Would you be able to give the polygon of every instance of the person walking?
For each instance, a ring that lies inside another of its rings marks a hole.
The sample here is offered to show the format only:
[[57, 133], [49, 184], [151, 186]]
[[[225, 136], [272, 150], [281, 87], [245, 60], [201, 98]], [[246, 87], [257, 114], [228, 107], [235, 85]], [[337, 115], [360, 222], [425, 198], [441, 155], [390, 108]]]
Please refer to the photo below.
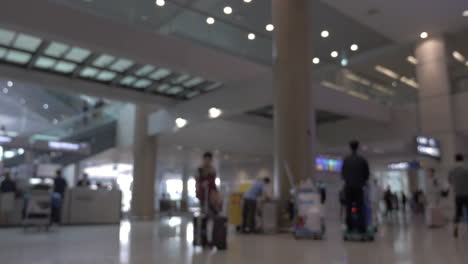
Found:
[[345, 183], [346, 211], [346, 223], [348, 230], [353, 229], [353, 220], [352, 218], [353, 208], [357, 208], [358, 215], [357, 230], [362, 233], [365, 233], [366, 229], [365, 223], [364, 204], [364, 188], [367, 184], [369, 179], [370, 173], [368, 162], [365, 158], [358, 154], [359, 142], [353, 139], [350, 143], [351, 154], [345, 158], [342, 168], [342, 177]]
[[459, 227], [459, 223], [463, 216], [463, 212], [464, 208], [468, 211], [468, 170], [464, 164], [464, 156], [461, 154], [457, 154], [455, 157], [455, 161], [456, 163], [449, 173], [449, 181], [454, 191], [455, 195], [455, 204], [456, 210], [455, 214], [453, 235], [456, 239], [458, 237]]

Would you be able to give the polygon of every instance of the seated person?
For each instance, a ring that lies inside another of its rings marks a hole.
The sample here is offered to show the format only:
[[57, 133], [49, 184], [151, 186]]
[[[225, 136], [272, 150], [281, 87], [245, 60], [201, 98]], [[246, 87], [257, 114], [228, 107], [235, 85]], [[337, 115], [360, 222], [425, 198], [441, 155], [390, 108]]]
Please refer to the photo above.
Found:
[[78, 181], [77, 186], [80, 187], [89, 187], [91, 184], [91, 182], [90, 182], [88, 174], [84, 173], [86, 174], [83, 174], [83, 178], [82, 179]]

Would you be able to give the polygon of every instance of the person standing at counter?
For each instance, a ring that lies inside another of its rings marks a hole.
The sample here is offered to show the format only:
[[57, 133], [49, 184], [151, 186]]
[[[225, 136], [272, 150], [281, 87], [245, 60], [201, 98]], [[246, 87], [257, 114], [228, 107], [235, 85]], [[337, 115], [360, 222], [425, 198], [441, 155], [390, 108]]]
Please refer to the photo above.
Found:
[[0, 185], [0, 192], [4, 193], [13, 192], [15, 193], [17, 190], [15, 181], [12, 178], [11, 180], [11, 176], [9, 172], [6, 172], [5, 174], [5, 178]]
[[68, 185], [65, 179], [63, 178], [61, 170], [57, 170], [56, 173], [56, 178], [54, 179], [54, 183], [52, 199], [52, 222], [59, 223], [60, 223], [62, 202], [63, 201], [65, 192], [68, 186]]
[[77, 186], [80, 187], [89, 187], [91, 185], [88, 174], [84, 173], [82, 179], [78, 181]]
[[54, 185], [53, 192], [56, 193], [60, 194], [63, 199], [64, 195], [64, 194], [68, 186], [68, 185], [65, 179], [63, 178], [61, 170], [57, 170], [56, 173], [56, 177], [54, 180]]

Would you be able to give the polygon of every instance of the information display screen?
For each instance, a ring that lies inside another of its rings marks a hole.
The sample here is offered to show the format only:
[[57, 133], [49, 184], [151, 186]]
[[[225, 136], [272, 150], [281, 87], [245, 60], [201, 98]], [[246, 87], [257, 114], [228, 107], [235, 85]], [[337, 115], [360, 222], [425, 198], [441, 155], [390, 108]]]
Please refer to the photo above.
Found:
[[437, 139], [428, 137], [421, 136], [417, 136], [419, 137], [416, 137], [416, 143], [417, 153], [421, 155], [428, 156], [433, 158], [440, 159], [441, 157], [440, 143]]
[[315, 162], [316, 166], [316, 168], [318, 171], [337, 172], [341, 172], [342, 165], [343, 161], [340, 159], [329, 158], [321, 157], [317, 157]]

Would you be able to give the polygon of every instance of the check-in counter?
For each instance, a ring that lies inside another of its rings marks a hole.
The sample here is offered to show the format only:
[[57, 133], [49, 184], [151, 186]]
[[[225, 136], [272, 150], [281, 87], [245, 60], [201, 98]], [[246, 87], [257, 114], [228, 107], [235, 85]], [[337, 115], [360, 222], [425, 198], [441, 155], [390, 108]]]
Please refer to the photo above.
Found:
[[76, 225], [80, 224], [118, 224], [121, 219], [121, 203], [122, 195], [120, 190], [94, 190], [82, 187], [79, 187], [70, 189], [66, 192], [62, 207], [62, 224]]
[[22, 222], [22, 210], [24, 202], [24, 199], [15, 197], [15, 193], [0, 193], [0, 226], [4, 227], [11, 226], [19, 226]]

